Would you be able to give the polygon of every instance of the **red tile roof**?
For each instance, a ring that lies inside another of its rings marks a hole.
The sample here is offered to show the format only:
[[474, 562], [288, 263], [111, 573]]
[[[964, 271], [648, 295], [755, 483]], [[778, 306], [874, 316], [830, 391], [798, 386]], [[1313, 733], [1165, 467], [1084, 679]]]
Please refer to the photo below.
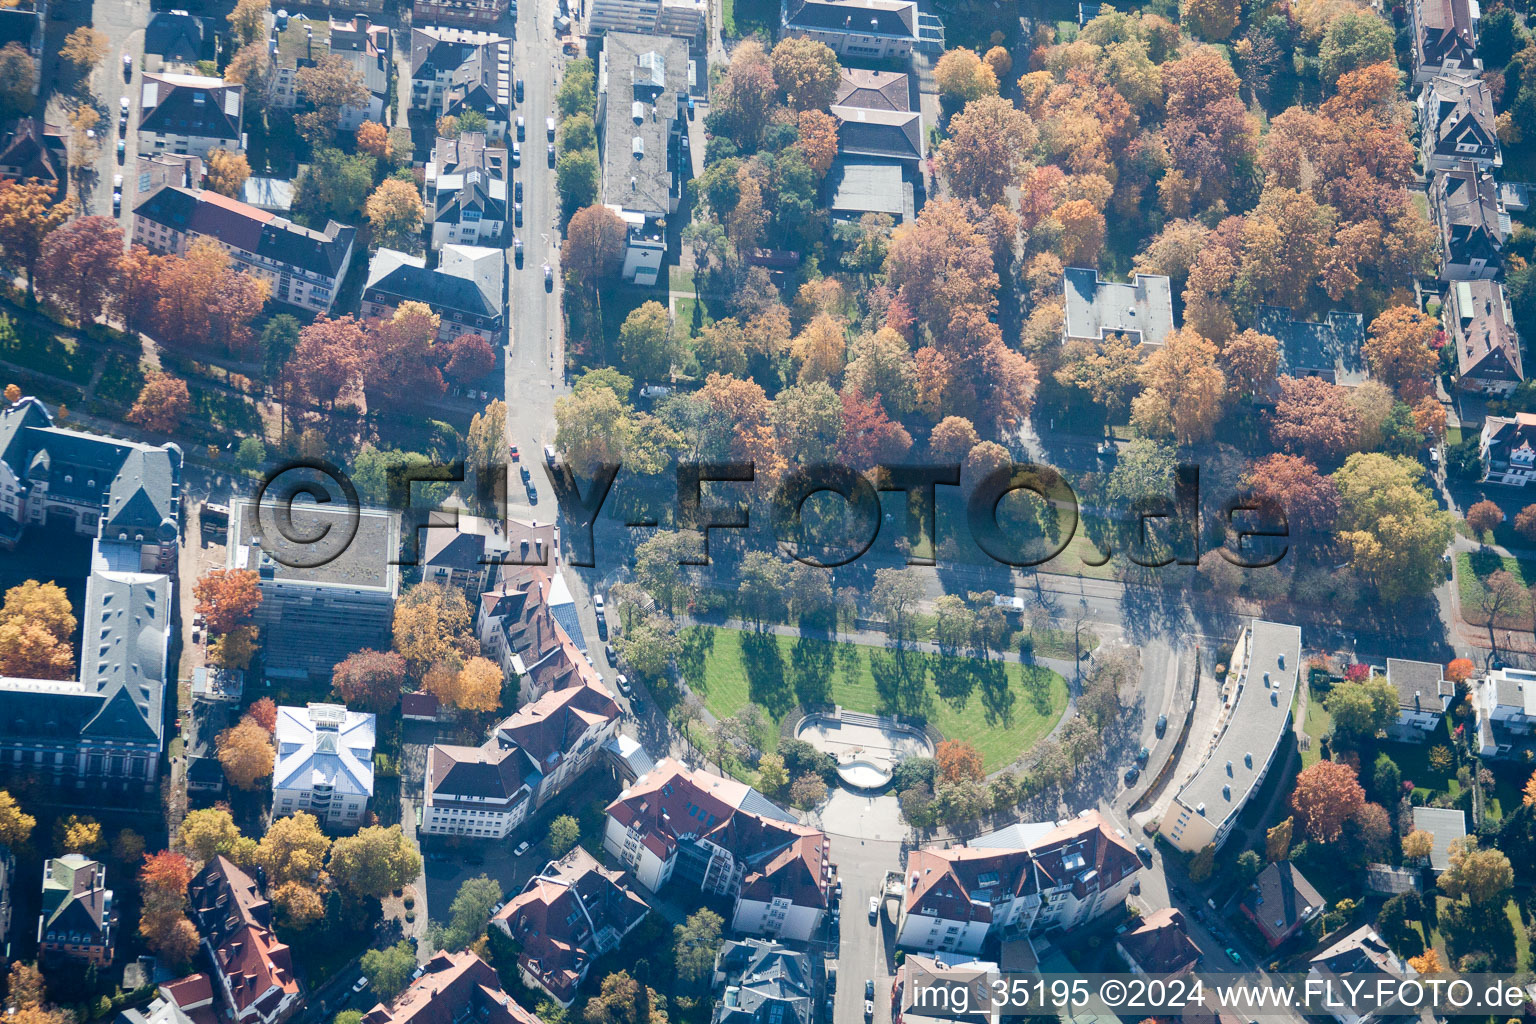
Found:
[[272, 929], [270, 906], [251, 877], [222, 855], [207, 863], [188, 887], [189, 908], [201, 934], [213, 948], [215, 968], [227, 978], [235, 1009], [240, 1013], [253, 1006], [264, 1015], [270, 1014], [284, 997], [298, 991], [289, 948], [278, 940]]
[[503, 991], [495, 971], [470, 950], [456, 953], [440, 951], [426, 964], [426, 972], [388, 1005], [376, 1004], [363, 1018], [363, 1024], [450, 1024], [472, 1016], [479, 1024], [542, 1024], [540, 1018], [517, 1003]]

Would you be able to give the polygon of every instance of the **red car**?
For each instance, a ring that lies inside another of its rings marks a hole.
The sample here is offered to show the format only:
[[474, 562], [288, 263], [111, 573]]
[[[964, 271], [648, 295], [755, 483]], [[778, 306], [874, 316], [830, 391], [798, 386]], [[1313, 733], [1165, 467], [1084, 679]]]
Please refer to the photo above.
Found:
[[515, 445], [510, 445], [510, 459], [515, 463], [519, 461], [519, 451], [518, 446], [514, 444]]

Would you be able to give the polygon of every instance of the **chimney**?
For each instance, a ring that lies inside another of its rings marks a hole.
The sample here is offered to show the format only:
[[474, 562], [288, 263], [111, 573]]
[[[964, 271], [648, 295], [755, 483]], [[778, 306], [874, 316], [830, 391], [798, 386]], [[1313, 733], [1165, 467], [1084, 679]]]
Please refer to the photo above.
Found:
[[312, 28], [306, 25], [306, 57], [311, 60], [313, 59], [312, 46], [313, 41], [312, 34]]

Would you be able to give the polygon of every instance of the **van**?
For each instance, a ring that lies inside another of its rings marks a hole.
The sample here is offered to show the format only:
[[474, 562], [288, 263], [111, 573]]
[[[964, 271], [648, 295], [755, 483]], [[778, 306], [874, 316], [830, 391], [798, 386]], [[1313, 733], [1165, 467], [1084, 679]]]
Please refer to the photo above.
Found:
[[554, 117], [546, 117], [546, 131], [548, 140], [554, 141], [556, 133], [556, 125]]
[[556, 448], [552, 445], [545, 445], [543, 448], [544, 457], [547, 465], [552, 468], [555, 467], [557, 459]]

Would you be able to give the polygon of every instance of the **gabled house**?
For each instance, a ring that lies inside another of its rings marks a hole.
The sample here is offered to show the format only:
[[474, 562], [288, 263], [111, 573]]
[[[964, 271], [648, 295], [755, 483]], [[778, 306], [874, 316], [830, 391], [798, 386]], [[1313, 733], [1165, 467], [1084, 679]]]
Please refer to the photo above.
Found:
[[840, 56], [876, 60], [909, 58], [919, 39], [918, 4], [912, 0], [781, 0], [781, 34], [814, 39], [824, 43]]
[[339, 704], [311, 703], [304, 707], [279, 706], [275, 738], [277, 748], [272, 780], [274, 817], [305, 811], [318, 818], [323, 828], [348, 828], [362, 824], [374, 786], [375, 714], [352, 711]]
[[643, 886], [655, 892], [675, 879], [707, 894], [734, 900], [733, 930], [802, 942], [814, 935], [830, 902], [831, 842], [824, 832], [798, 823], [749, 786], [686, 767], [668, 757], [624, 790], [608, 807], [603, 849], [631, 870]]
[[505, 139], [509, 125], [513, 83], [510, 39], [483, 31], [435, 26], [426, 28], [413, 28], [411, 35], [411, 58], [410, 107], [436, 117], [448, 114], [459, 116], [467, 110], [474, 110], [485, 115], [487, 122], [487, 136], [492, 139]]
[[1122, 334], [1142, 345], [1161, 346], [1174, 329], [1170, 279], [1160, 275], [1136, 274], [1132, 283], [1103, 281], [1096, 269], [1072, 267], [1064, 271], [1065, 323], [1065, 339], [1098, 342], [1114, 334]]
[[0, 137], [0, 178], [18, 182], [34, 181], [55, 186], [56, 200], [64, 198], [68, 183], [68, 153], [64, 130], [31, 117], [17, 119]]
[[613, 951], [649, 912], [649, 905], [624, 884], [624, 873], [603, 868], [589, 853], [578, 845], [561, 859], [550, 862], [491, 918], [491, 926], [501, 928], [520, 948], [517, 967], [523, 980], [568, 1009], [574, 1001], [596, 958]]
[[1463, 162], [1454, 169], [1436, 174], [1430, 188], [1431, 217], [1440, 235], [1441, 247], [1440, 280], [1447, 282], [1503, 278], [1502, 247], [1510, 232], [1510, 221], [1499, 202], [1497, 185], [1492, 175], [1479, 170], [1471, 162]]
[[271, 907], [252, 878], [222, 854], [207, 862], [188, 886], [188, 913], [201, 937], [212, 966], [212, 976], [219, 999], [221, 1019], [228, 1024], [281, 1024], [304, 1007], [289, 948], [278, 940], [273, 929]]
[[37, 937], [39, 952], [45, 958], [59, 958], [82, 961], [100, 966], [110, 964], [114, 956], [117, 914], [112, 891], [106, 887], [106, 867], [76, 852], [44, 862], [41, 907]]
[[975, 955], [989, 937], [1035, 934], [1078, 927], [1122, 905], [1142, 865], [1134, 851], [1097, 811], [1086, 811], [1078, 817], [1054, 824], [1044, 823], [1012, 827], [971, 841], [970, 846], [939, 850], [918, 850], [909, 855], [896, 941], [901, 947], [933, 953]]
[[1502, 156], [1495, 126], [1494, 104], [1489, 86], [1475, 71], [1446, 71], [1429, 80], [1417, 99], [1424, 164], [1427, 172], [1450, 171], [1468, 162], [1484, 172], [1502, 167]]
[[1473, 689], [1474, 704], [1477, 715], [1479, 752], [1484, 757], [1529, 759], [1536, 751], [1536, 672], [1506, 667], [1489, 672]]
[[1175, 908], [1162, 908], [1142, 918], [1138, 926], [1119, 935], [1116, 940], [1116, 950], [1134, 973], [1158, 977], [1165, 977], [1193, 970], [1203, 958], [1204, 953], [1188, 934], [1183, 912]]
[[1536, 414], [1517, 412], [1513, 417], [1486, 416], [1480, 437], [1480, 456], [1483, 467], [1482, 481], [1510, 486], [1523, 487], [1536, 473]]
[[1524, 379], [1521, 343], [1503, 285], [1496, 280], [1457, 281], [1449, 286], [1442, 314], [1449, 343], [1455, 347], [1458, 368], [1457, 385], [1463, 390], [1496, 396], [1509, 395]]
[[1240, 904], [1241, 912], [1250, 919], [1262, 935], [1271, 950], [1277, 949], [1305, 924], [1325, 910], [1325, 902], [1322, 896], [1290, 861], [1269, 863], [1248, 888]]
[[[482, 593], [475, 627], [486, 656], [496, 658], [507, 675], [521, 677], [520, 698], [533, 702], [551, 691], [584, 684], [601, 685], [601, 678], [584, 656], [585, 645], [573, 598], [561, 574], [536, 565], [509, 566], [494, 589]], [[531, 548], [519, 542], [511, 553], [514, 561], [540, 562], [549, 542], [536, 533]]]
[[220, 78], [174, 73], [145, 73], [142, 77], [138, 131], [139, 152], [170, 152], [178, 154], [194, 154], [205, 159], [213, 149], [243, 150], [243, 87]]
[[485, 838], [504, 838], [524, 822], [528, 815], [568, 787], [598, 759], [604, 744], [616, 734], [621, 711], [601, 682], [552, 691], [505, 719], [480, 748], [436, 744], [429, 750], [421, 833], [457, 835]]
[[503, 990], [497, 972], [470, 950], [458, 952], [436, 952], [409, 986], [387, 1004], [378, 1003], [362, 1017], [362, 1024], [460, 1024], [471, 1021], [477, 1024], [542, 1024], [539, 1017], [516, 1002]]
[[725, 941], [716, 955], [712, 989], [716, 1000], [712, 1024], [813, 1024], [815, 1006], [815, 983], [810, 960], [806, 954], [775, 942], [747, 939]]
[[1482, 64], [1476, 55], [1480, 7], [1479, 0], [1414, 0], [1409, 5], [1413, 76], [1416, 83], [1423, 84], [1435, 76], [1451, 70], [1482, 71]]
[[449, 243], [468, 245], [493, 245], [499, 243], [507, 222], [508, 191], [505, 148], [487, 146], [485, 133], [465, 131], [456, 138], [437, 138], [425, 167], [425, 198], [432, 220], [432, 247], [436, 250]]
[[155, 70], [172, 69], [192, 71], [204, 56], [205, 29], [201, 18], [181, 9], [154, 11], [145, 29], [144, 54], [158, 56], [165, 67]]
[[1418, 742], [1426, 739], [1439, 728], [1455, 694], [1455, 685], [1444, 678], [1441, 664], [1389, 658], [1386, 665], [1386, 680], [1396, 689], [1398, 696], [1398, 718], [1388, 731], [1394, 738]]
[[467, 333], [477, 335], [495, 348], [500, 346], [505, 327], [506, 251], [482, 246], [444, 244], [439, 252], [437, 267], [428, 268], [426, 259], [387, 248], [379, 248], [372, 258], [362, 296], [362, 311], [369, 317], [389, 318], [405, 300], [426, 303], [440, 318], [438, 341], [449, 341]]
[[[1373, 990], [1378, 983], [1396, 984], [1416, 976], [1419, 972], [1392, 950], [1371, 925], [1364, 925], [1340, 939], [1309, 960], [1307, 982], [1321, 982], [1338, 991], [1346, 978], [1350, 985], [1363, 985]], [[1413, 1017], [1415, 1008], [1392, 1002], [1375, 1007], [1365, 1000], [1337, 999], [1329, 1002], [1326, 1010], [1338, 1024], [1366, 1024], [1378, 1020]]]

